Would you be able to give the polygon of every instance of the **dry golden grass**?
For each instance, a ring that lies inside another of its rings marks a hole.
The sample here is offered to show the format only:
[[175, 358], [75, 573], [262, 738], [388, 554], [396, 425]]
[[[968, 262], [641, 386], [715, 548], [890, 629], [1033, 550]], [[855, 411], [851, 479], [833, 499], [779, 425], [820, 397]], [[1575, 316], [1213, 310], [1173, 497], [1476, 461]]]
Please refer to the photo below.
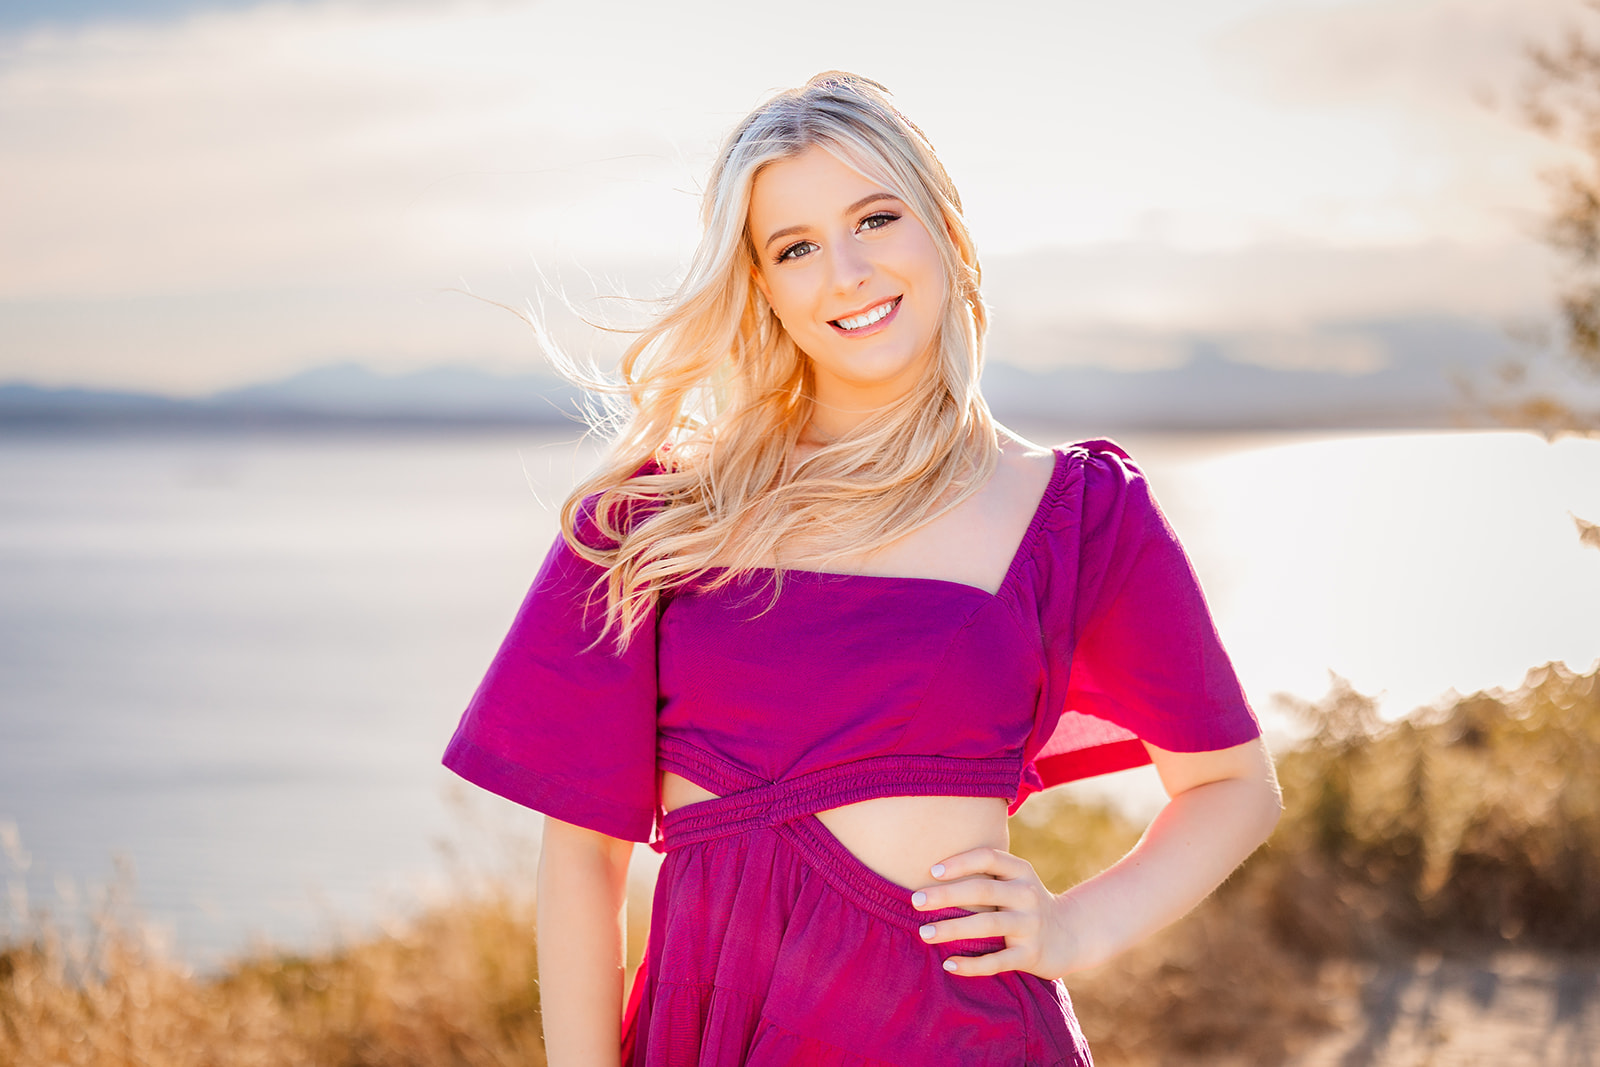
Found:
[[355, 1067], [443, 1065], [542, 1064], [530, 901], [493, 893], [430, 911], [402, 927], [342, 950], [314, 956], [263, 953], [211, 978], [199, 978], [151, 950], [130, 923], [101, 916], [93, 948], [74, 952], [46, 922], [31, 942], [12, 946], [0, 956], [0, 1063], [22, 1067], [68, 1064], [155, 1067], [298, 1064]]
[[[1074, 999], [1101, 1067], [1181, 1063], [1282, 1064], [1332, 1023], [1331, 1003], [1354, 995], [1351, 960], [1502, 948], [1600, 949], [1600, 760], [1600, 679], [1551, 665], [1533, 672], [1518, 692], [1475, 695], [1390, 725], [1379, 724], [1370, 701], [1340, 684], [1322, 702], [1297, 707], [1314, 730], [1307, 742], [1279, 758], [1288, 809], [1274, 840], [1189, 918], [1123, 958], [1071, 981]], [[331, 1067], [542, 1064], [531, 899], [508, 888], [529, 878], [465, 881], [453, 899], [341, 950], [302, 956], [262, 950], [216, 976], [198, 977], [149, 948], [130, 912], [113, 898], [98, 911], [89, 941], [74, 945], [44, 916], [30, 915], [0, 950], [0, 1064], [30, 1067], [64, 1064], [154, 1067], [302, 1064]], [[1113, 861], [1136, 839], [1138, 829], [1108, 810], [1042, 797], [1013, 825], [1013, 845], [1053, 885], [1070, 885]]]

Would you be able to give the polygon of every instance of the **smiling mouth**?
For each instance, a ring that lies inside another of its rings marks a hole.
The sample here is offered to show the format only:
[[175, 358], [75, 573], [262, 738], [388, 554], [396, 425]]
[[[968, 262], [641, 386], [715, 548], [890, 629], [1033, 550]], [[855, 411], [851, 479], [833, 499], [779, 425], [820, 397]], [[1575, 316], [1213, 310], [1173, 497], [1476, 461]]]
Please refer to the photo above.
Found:
[[880, 321], [895, 310], [902, 298], [897, 296], [881, 303], [858, 315], [834, 320], [830, 320], [830, 324], [846, 332], [852, 332], [865, 329]]

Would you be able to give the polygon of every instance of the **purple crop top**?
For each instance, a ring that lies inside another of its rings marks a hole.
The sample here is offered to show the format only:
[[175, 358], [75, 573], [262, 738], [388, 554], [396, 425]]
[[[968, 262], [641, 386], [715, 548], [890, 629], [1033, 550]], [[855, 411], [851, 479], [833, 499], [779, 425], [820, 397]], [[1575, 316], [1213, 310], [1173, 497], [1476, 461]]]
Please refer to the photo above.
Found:
[[485, 789], [556, 818], [623, 839], [649, 841], [658, 821], [657, 770], [672, 770], [712, 791], [800, 780], [809, 784], [791, 794], [811, 812], [887, 795], [952, 795], [1006, 798], [1014, 810], [1030, 793], [1054, 784], [1149, 762], [1142, 739], [1164, 749], [1190, 752], [1226, 748], [1258, 737], [1259, 727], [1219, 640], [1193, 569], [1132, 461], [1113, 443], [1094, 441], [1057, 448], [1053, 475], [997, 594], [950, 580], [788, 571], [774, 603], [768, 572], [754, 572], [717, 591], [681, 590], [665, 600], [620, 656], [596, 637], [602, 612], [584, 607], [601, 572], [558, 538], [446, 750], [444, 764]]

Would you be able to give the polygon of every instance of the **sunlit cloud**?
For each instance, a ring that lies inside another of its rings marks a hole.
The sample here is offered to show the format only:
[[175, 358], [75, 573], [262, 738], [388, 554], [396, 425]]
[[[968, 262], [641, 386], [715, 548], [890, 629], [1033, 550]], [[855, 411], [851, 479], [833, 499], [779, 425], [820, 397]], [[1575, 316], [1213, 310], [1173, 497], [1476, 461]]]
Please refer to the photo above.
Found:
[[[1293, 338], [1327, 317], [1422, 313], [1519, 314], [1545, 300], [1548, 270], [1529, 235], [1541, 204], [1537, 138], [1475, 99], [1472, 70], [1492, 85], [1515, 79], [1521, 28], [1540, 33], [1555, 0], [1464, 0], [1323, 5], [1258, 1], [988, 6], [983, 11], [899, 1], [877, 6], [867, 27], [854, 3], [819, 3], [798, 21], [777, 8], [647, 4], [563, 5], [457, 0], [416, 3], [336, 1], [228, 6], [144, 23], [127, 19], [25, 28], [0, 37], [0, 333], [0, 376], [202, 390], [341, 358], [397, 368], [449, 361], [510, 365], [533, 358], [526, 332], [508, 315], [439, 290], [459, 286], [513, 304], [539, 289], [539, 269], [559, 277], [579, 298], [620, 285], [647, 294], [671, 279], [696, 237], [696, 194], [721, 132], [770, 90], [837, 66], [880, 78], [929, 132], [961, 187], [990, 271], [987, 295], [1016, 338], [1058, 328], [1126, 337], [1133, 322], [1157, 339], [1088, 353], [1106, 364], [1158, 364], [1174, 350], [1157, 335], [1195, 329], [1271, 330]], [[1463, 11], [1466, 59], [1434, 40]], [[1374, 34], [1386, 42], [1366, 67], [1357, 61]]]
[[105, 296], [263, 284], [330, 283], [388, 275], [452, 245], [481, 246], [489, 218], [512, 230], [537, 225], [540, 210], [653, 169], [609, 161], [630, 153], [634, 161], [665, 156], [666, 146], [619, 115], [608, 125], [587, 127], [514, 48], [530, 27], [484, 25], [494, 12], [400, 11], [333, 5], [322, 8], [274, 6], [195, 18], [172, 26], [114, 26], [26, 37], [16, 44], [0, 84], [6, 137], [3, 166], [18, 184], [4, 221], [10, 253], [0, 265], [0, 284], [8, 297]]
[[990, 292], [1006, 294], [997, 320], [1021, 316], [1040, 325], [1093, 321], [1138, 324], [1155, 330], [1252, 328], [1286, 330], [1312, 323], [1364, 318], [1462, 314], [1493, 321], [1511, 319], [1546, 300], [1553, 268], [1552, 256], [1532, 242], [1478, 245], [1442, 240], [1401, 246], [1330, 246], [1307, 241], [1262, 243], [1230, 249], [1182, 249], [1152, 241], [1036, 251], [997, 259], [988, 272]]
[[1358, 0], [1321, 6], [1291, 5], [1260, 11], [1230, 27], [1218, 40], [1219, 54], [1238, 61], [1230, 70], [1240, 86], [1271, 90], [1287, 103], [1319, 105], [1362, 103], [1404, 114], [1463, 115], [1473, 103], [1489, 106], [1515, 92], [1528, 72], [1527, 49], [1534, 42], [1551, 43], [1582, 14], [1581, 5], [1565, 0]]
[[1254, 100], [1271, 99], [1282, 112], [1318, 120], [1332, 116], [1360, 125], [1375, 149], [1362, 159], [1341, 158], [1344, 142], [1329, 144], [1330, 175], [1367, 172], [1381, 177], [1379, 196], [1351, 196], [1359, 189], [1341, 182], [1326, 191], [1319, 215], [1353, 237], [1390, 235], [1423, 239], [1446, 232], [1460, 240], [1509, 240], [1532, 233], [1544, 200], [1537, 173], [1558, 154], [1521, 121], [1516, 101], [1531, 71], [1529, 46], [1553, 41], [1582, 14], [1580, 6], [1564, 0], [1360, 0], [1314, 8], [1291, 6], [1263, 11], [1226, 29], [1215, 46], [1228, 84]]

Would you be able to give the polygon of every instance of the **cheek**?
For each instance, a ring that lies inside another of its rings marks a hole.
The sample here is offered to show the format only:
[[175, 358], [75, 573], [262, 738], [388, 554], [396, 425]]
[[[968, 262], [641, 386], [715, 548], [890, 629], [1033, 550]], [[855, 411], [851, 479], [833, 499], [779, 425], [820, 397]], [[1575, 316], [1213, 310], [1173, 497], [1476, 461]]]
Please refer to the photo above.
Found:
[[938, 246], [926, 232], [919, 230], [914, 240], [908, 241], [901, 254], [901, 269], [906, 276], [913, 278], [919, 287], [940, 292], [948, 287], [944, 266]]
[[769, 285], [768, 302], [779, 321], [793, 334], [795, 328], [803, 328], [806, 320], [802, 305], [796, 293], [781, 285]]
[[927, 314], [935, 323], [942, 317], [945, 302], [948, 298], [949, 283], [942, 261], [939, 257], [936, 249], [930, 249], [928, 258], [923, 261], [919, 284], [923, 290], [931, 295], [931, 299], [926, 302]]

